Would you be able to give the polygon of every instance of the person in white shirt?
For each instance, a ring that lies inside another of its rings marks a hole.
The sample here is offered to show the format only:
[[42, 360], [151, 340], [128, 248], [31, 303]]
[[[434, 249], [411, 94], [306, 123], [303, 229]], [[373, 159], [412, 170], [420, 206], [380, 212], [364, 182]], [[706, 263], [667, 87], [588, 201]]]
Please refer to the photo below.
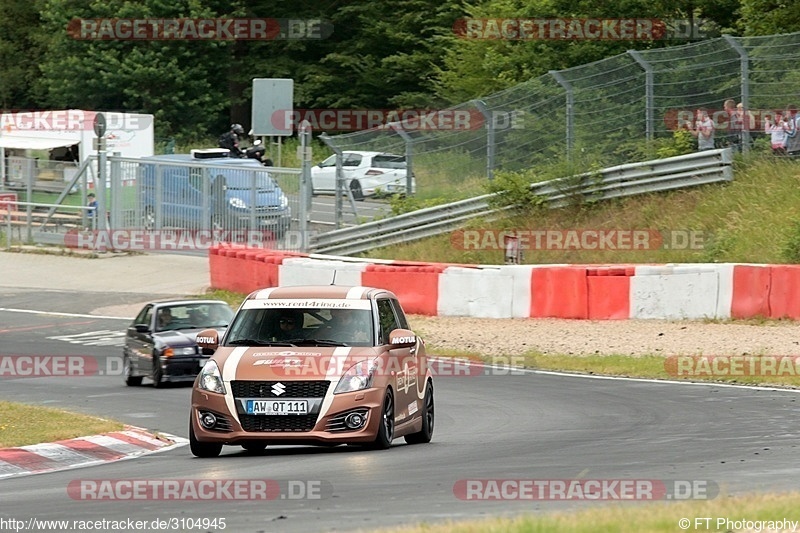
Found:
[[714, 149], [715, 147], [714, 136], [714, 125], [706, 110], [701, 109], [697, 111], [695, 124], [693, 129], [690, 125], [690, 131], [698, 140], [698, 150], [700, 151]]

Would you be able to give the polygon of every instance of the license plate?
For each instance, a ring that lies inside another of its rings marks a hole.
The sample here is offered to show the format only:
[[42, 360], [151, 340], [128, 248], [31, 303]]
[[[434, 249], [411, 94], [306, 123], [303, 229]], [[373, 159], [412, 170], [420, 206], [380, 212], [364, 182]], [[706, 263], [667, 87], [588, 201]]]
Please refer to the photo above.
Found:
[[246, 410], [247, 414], [260, 415], [303, 415], [308, 414], [308, 400], [247, 400], [246, 405]]

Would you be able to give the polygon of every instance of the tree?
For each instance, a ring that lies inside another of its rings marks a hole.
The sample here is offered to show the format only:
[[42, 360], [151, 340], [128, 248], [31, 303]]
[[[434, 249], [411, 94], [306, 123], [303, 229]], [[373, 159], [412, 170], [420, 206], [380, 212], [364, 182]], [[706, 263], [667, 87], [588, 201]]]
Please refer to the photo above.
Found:
[[49, 0], [42, 9], [41, 15], [48, 38], [42, 65], [41, 90], [48, 105], [57, 108], [81, 108], [149, 113], [155, 115], [156, 135], [162, 137], [195, 138], [198, 132], [220, 127], [228, 102], [224, 77], [228, 62], [230, 42], [223, 41], [179, 40], [146, 41], [122, 40], [96, 40], [75, 38], [76, 19], [121, 18], [197, 18], [218, 16], [216, 11], [191, 0], [149, 0], [137, 3], [120, 0], [87, 3], [70, 0]]

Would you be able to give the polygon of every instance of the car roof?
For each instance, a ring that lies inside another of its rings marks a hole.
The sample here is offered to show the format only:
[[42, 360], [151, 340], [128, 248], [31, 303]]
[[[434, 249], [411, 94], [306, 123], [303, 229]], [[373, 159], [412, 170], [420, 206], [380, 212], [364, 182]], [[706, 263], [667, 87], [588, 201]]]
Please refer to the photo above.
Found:
[[319, 285], [308, 285], [304, 286], [291, 286], [267, 288], [252, 292], [246, 299], [341, 299], [364, 300], [374, 299], [380, 296], [397, 298], [392, 292], [385, 289], [361, 286]]
[[405, 155], [395, 154], [386, 152], [368, 151], [344, 151], [343, 154], [355, 154], [365, 156], [371, 156], [382, 155], [401, 158], [405, 158]]
[[256, 159], [248, 158], [216, 157], [212, 158], [196, 158], [189, 154], [166, 154], [162, 155], [158, 155], [142, 157], [141, 159], [147, 161], [179, 162], [184, 163], [189, 162], [204, 165], [228, 165], [232, 166], [263, 167]]
[[151, 301], [144, 305], [153, 305], [159, 307], [172, 306], [196, 304], [222, 304], [229, 305], [228, 303], [222, 300], [200, 299], [180, 299], [176, 300], [169, 300]]

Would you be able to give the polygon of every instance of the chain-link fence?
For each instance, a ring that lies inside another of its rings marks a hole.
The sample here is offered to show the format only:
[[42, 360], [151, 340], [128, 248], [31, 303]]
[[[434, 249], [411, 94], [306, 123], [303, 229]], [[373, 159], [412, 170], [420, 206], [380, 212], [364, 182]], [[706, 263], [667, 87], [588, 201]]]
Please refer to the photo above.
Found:
[[[410, 125], [401, 121], [379, 128], [330, 137], [326, 142], [339, 151], [382, 151], [404, 155], [417, 178], [417, 190], [431, 196], [431, 189], [457, 189], [461, 183], [492, 178], [496, 170], [521, 170], [558, 159], [570, 160], [580, 153], [605, 166], [657, 157], [657, 148], [672, 139], [674, 132], [694, 123], [696, 110], [706, 108], [714, 122], [717, 148], [733, 144], [746, 151], [756, 137], [764, 135], [765, 119], [775, 111], [800, 102], [800, 32], [791, 34], [757, 37], [724, 37], [675, 47], [634, 51], [570, 69], [551, 72], [509, 89], [434, 113], [449, 118], [439, 123]], [[722, 107], [728, 98], [742, 104], [744, 134], [732, 128], [732, 115]]]

